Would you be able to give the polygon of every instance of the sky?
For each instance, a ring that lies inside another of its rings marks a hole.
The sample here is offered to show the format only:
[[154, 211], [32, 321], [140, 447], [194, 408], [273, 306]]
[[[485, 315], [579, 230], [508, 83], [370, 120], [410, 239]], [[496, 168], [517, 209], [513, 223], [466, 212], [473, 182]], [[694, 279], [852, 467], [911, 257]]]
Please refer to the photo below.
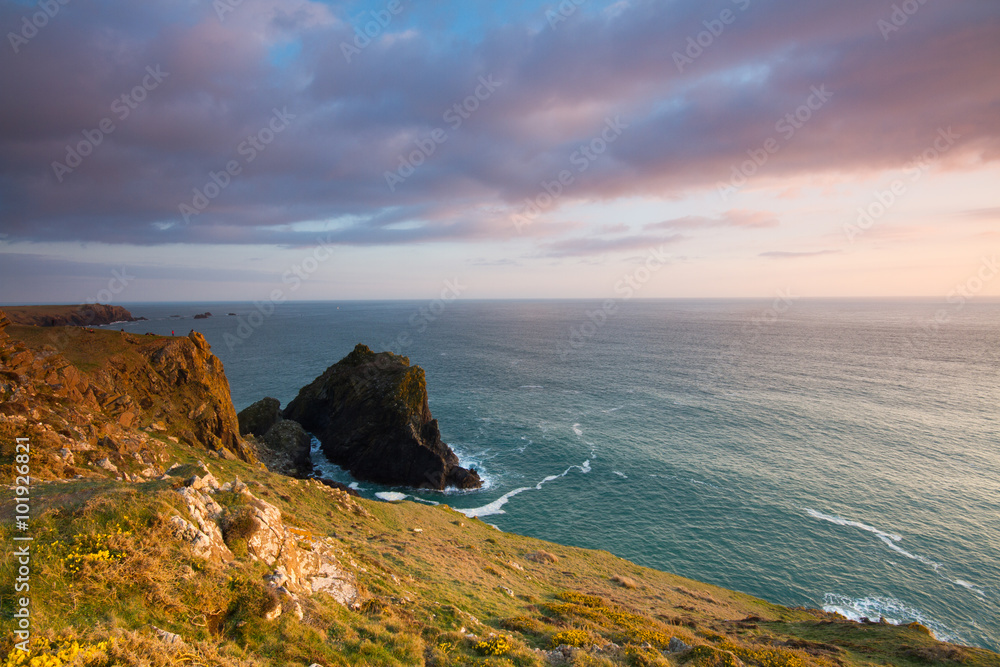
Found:
[[242, 300], [426, 299], [459, 285], [462, 298], [887, 297], [1000, 297], [1000, 52], [1000, 4], [994, 0], [692, 0], [434, 1], [327, 2], [316, 0], [0, 0], [0, 303], [49, 303]]

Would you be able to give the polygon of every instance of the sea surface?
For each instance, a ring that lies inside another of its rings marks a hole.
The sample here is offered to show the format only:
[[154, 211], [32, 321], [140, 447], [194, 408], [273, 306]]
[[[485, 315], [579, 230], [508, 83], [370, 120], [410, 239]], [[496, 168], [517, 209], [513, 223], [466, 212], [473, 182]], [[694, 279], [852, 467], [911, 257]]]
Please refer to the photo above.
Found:
[[[487, 487], [476, 492], [427, 493], [360, 482], [364, 496], [448, 504], [499, 528], [571, 545], [604, 549], [641, 564], [749, 593], [778, 603], [823, 608], [849, 617], [922, 622], [941, 639], [1000, 651], [1000, 303], [983, 300], [961, 304], [924, 301], [633, 301], [618, 302], [609, 315], [599, 301], [387, 302], [283, 303], [266, 312], [250, 303], [124, 304], [151, 321], [116, 325], [137, 333], [201, 330], [224, 363], [238, 410], [267, 395], [287, 404], [298, 390], [361, 343], [407, 355], [426, 370], [431, 408], [446, 442], [487, 480]], [[351, 483], [350, 475], [326, 466], [326, 473]], [[193, 313], [212, 311], [210, 319], [192, 320]]]

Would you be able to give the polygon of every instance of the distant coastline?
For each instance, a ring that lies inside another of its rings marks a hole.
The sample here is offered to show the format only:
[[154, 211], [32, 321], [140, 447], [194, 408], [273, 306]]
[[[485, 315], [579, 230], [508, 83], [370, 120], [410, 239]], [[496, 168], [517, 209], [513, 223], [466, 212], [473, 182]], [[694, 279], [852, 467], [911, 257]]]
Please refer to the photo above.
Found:
[[146, 320], [142, 317], [136, 318], [125, 307], [97, 304], [84, 304], [80, 305], [53, 305], [7, 306], [3, 308], [9, 319], [16, 324], [50, 327], [55, 326], [99, 326], [119, 322], [130, 322]]

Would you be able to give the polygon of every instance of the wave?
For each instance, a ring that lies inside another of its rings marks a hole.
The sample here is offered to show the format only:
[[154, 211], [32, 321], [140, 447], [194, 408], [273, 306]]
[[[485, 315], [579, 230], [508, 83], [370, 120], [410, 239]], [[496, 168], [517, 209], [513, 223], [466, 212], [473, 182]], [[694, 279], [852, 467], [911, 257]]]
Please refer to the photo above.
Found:
[[957, 585], [967, 589], [971, 591], [981, 597], [986, 597], [986, 592], [977, 587], [973, 584], [967, 581], [960, 579], [955, 579], [951, 581]]
[[828, 592], [824, 597], [823, 611], [838, 613], [850, 620], [857, 622], [864, 618], [874, 621], [884, 618], [890, 624], [899, 625], [916, 621], [929, 629], [938, 640], [946, 642], [966, 643], [959, 634], [946, 626], [930, 618], [921, 610], [911, 607], [904, 602], [890, 597], [873, 596], [858, 598], [853, 598]]
[[584, 432], [580, 429], [580, 425], [579, 423], [575, 423], [572, 425], [572, 429], [577, 436], [582, 436]]
[[499, 498], [486, 505], [480, 507], [463, 509], [455, 508], [459, 512], [471, 518], [502, 514], [507, 513], [502, 508], [515, 496], [526, 491], [535, 490], [540, 490], [544, 484], [564, 477], [574, 470], [578, 470], [583, 474], [591, 472], [590, 460], [586, 460], [579, 466], [570, 466], [562, 473], [558, 475], [550, 475], [545, 477], [533, 487], [520, 487], [508, 492]]
[[614, 474], [624, 479], [628, 479], [628, 477], [625, 473], [618, 471], [612, 471], [613, 473]]
[[903, 539], [901, 535], [886, 532], [864, 523], [843, 518], [838, 516], [825, 514], [809, 508], [802, 508], [812, 517], [838, 525], [857, 528], [873, 534], [890, 549], [908, 558], [932, 567], [935, 571], [943, 566], [939, 563], [920, 555], [912, 553], [900, 547], [897, 543]]
[[413, 501], [429, 505], [436, 506], [440, 505], [440, 503], [435, 501], [425, 499], [409, 494], [392, 491], [384, 491], [382, 492], [375, 492], [375, 497], [381, 500], [389, 502], [396, 502], [408, 499], [412, 499]]
[[375, 497], [388, 502], [402, 501], [410, 497], [409, 494], [389, 491], [384, 491], [375, 493]]
[[938, 571], [944, 567], [942, 564], [921, 555], [912, 553], [900, 547], [897, 543], [903, 539], [900, 535], [893, 533], [888, 533], [867, 524], [833, 515], [829, 515], [807, 508], [803, 508], [810, 516], [839, 525], [858, 528], [867, 532], [871, 532], [890, 549], [908, 558], [924, 564], [930, 567], [944, 579], [954, 584], [966, 589], [982, 598], [986, 597], [987, 593], [977, 585], [962, 579], [952, 579]]

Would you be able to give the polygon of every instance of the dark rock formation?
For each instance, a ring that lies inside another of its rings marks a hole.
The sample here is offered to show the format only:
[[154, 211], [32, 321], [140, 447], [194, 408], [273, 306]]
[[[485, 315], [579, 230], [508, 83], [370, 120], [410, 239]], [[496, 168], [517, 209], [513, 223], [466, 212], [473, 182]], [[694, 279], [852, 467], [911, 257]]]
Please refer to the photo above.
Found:
[[297, 477], [306, 477], [310, 475], [313, 467], [311, 457], [311, 437], [298, 422], [290, 420], [282, 420], [273, 425], [263, 437], [263, 442], [271, 451], [287, 457], [291, 462], [293, 469], [290, 473]]
[[260, 437], [264, 436], [276, 423], [282, 419], [279, 400], [269, 397], [265, 397], [238, 413], [239, 430], [241, 435], [252, 435]]
[[347, 469], [358, 478], [380, 483], [438, 489], [454, 486], [461, 488], [478, 488], [483, 484], [477, 473], [459, 466], [457, 456], [441, 439], [437, 423], [429, 411], [424, 370], [418, 366], [411, 366], [408, 358], [385, 352], [377, 354], [360, 343], [351, 353], [301, 390], [298, 395], [284, 410], [284, 417], [298, 422], [320, 440], [325, 455], [333, 462]]
[[128, 310], [120, 306], [113, 306], [98, 304], [86, 304], [77, 306], [73, 305], [59, 306], [21, 306], [5, 307], [4, 309], [11, 321], [17, 324], [41, 326], [96, 326], [125, 321], [138, 321], [145, 318], [134, 318]]
[[194, 319], [206, 319], [213, 316], [210, 312], [204, 312], [206, 313], [202, 313], [194, 315]]
[[283, 419], [278, 399], [266, 397], [246, 408], [237, 415], [241, 435], [254, 436], [259, 448], [256, 454], [270, 470], [292, 476], [306, 478], [311, 474], [313, 467], [311, 457], [311, 437], [298, 422]]

